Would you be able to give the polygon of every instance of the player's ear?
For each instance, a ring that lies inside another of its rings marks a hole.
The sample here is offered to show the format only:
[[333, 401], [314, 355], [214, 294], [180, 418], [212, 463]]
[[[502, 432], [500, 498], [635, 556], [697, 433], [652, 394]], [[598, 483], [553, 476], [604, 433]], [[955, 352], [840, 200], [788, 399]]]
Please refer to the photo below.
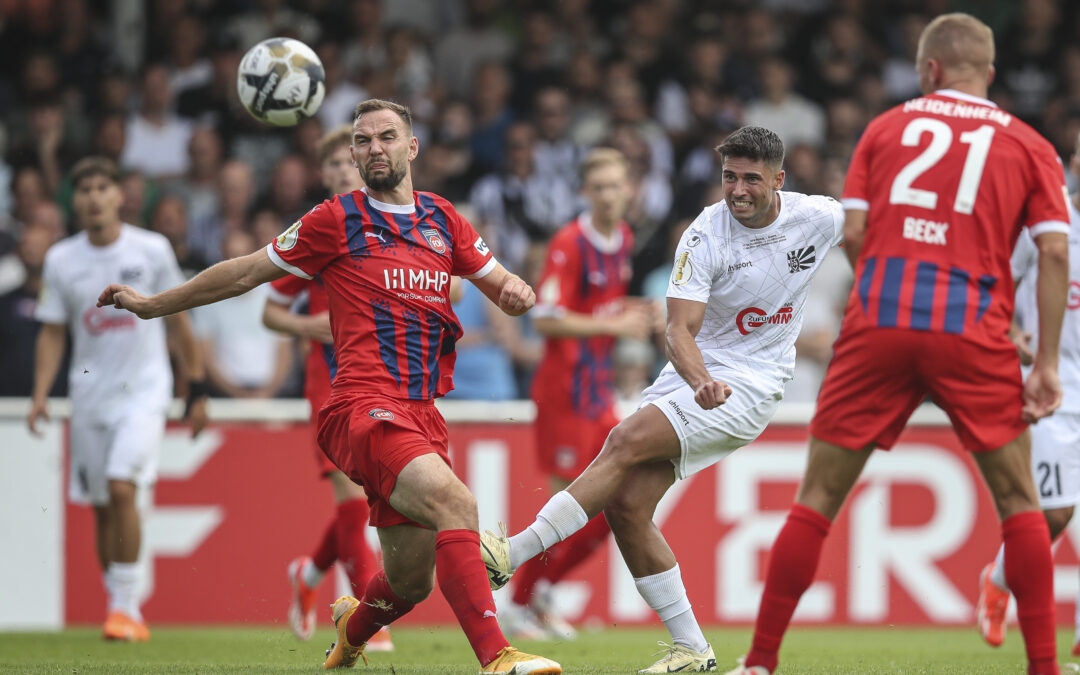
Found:
[[986, 83], [988, 88], [992, 84], [995, 78], [996, 74], [996, 70], [993, 64], [991, 64], [988, 69], [988, 71]]
[[408, 159], [411, 161], [417, 157], [418, 153], [418, 140], [415, 136], [411, 136], [409, 143], [409, 150]]
[[783, 187], [785, 182], [786, 174], [785, 170], [781, 169], [775, 174], [774, 185], [774, 189], [779, 190]]

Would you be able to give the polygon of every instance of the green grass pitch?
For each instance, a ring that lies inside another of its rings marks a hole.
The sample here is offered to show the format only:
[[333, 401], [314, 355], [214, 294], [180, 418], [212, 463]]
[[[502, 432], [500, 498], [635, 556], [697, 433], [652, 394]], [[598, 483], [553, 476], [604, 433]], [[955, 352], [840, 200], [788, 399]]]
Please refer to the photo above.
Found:
[[[57, 633], [0, 633], [0, 673], [51, 673], [67, 675], [107, 674], [111, 675], [144, 674], [319, 673], [324, 650], [333, 638], [332, 630], [320, 630], [309, 643], [298, 642], [286, 629], [221, 627], [179, 628], [152, 626], [152, 642], [144, 644], [114, 644], [102, 642], [97, 628], [72, 629]], [[1024, 674], [1022, 642], [1018, 630], [1011, 629], [1004, 647], [994, 650], [983, 644], [973, 629], [951, 628], [794, 628], [785, 641], [779, 675], [828, 674]], [[657, 641], [667, 637], [662, 627], [644, 629], [633, 628], [583, 632], [578, 641], [561, 643], [517, 642], [517, 647], [558, 660], [566, 673], [631, 673], [652, 663]], [[395, 653], [370, 655], [370, 666], [358, 665], [355, 672], [365, 675], [474, 674], [479, 669], [464, 637], [457, 628], [394, 628]], [[750, 629], [709, 629], [705, 631], [715, 648], [720, 674], [731, 668], [749, 644]], [[1061, 662], [1071, 661], [1072, 630], [1062, 630], [1057, 638]]]

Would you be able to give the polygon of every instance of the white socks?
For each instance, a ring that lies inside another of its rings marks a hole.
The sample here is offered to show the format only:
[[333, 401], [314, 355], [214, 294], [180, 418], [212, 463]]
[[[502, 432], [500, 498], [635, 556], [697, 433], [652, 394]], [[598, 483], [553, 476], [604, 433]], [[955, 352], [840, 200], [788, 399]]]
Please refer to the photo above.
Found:
[[524, 530], [510, 538], [510, 568], [515, 569], [525, 562], [557, 543], [566, 539], [584, 527], [589, 522], [587, 515], [571, 494], [564, 490], [555, 494], [541, 509], [535, 521]]
[[109, 611], [120, 611], [137, 621], [142, 620], [136, 595], [139, 578], [139, 563], [127, 563], [111, 562], [106, 573], [106, 586], [109, 596]]
[[999, 548], [995, 560], [995, 564], [990, 577], [990, 581], [995, 585], [1004, 590], [1009, 590], [1005, 577], [1004, 543]]
[[643, 598], [663, 622], [671, 635], [674, 644], [684, 646], [703, 654], [709, 646], [695, 617], [681, 578], [680, 568], [677, 563], [672, 569], [653, 575], [634, 579], [635, 585]]
[[304, 584], [309, 588], [315, 588], [320, 584], [325, 572], [318, 569], [310, 558], [303, 563], [300, 572], [300, 577]]

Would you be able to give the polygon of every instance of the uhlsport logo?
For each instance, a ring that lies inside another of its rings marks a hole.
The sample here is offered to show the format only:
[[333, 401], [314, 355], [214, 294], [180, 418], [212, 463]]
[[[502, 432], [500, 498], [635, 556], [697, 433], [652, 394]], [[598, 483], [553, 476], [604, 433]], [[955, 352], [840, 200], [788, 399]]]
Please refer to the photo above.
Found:
[[370, 410], [368, 414], [371, 418], [375, 419], [386, 420], [394, 420], [394, 414], [386, 409], [376, 408]]
[[690, 259], [690, 251], [684, 251], [677, 257], [673, 274], [672, 283], [677, 286], [685, 285], [690, 282], [693, 276], [693, 265]]
[[446, 247], [437, 229], [424, 229], [421, 232], [427, 241], [430, 247], [437, 253], [442, 254], [446, 251]]
[[794, 250], [787, 253], [787, 259], [789, 267], [789, 271], [793, 274], [810, 268], [816, 259], [814, 246], [811, 245], [807, 247]]
[[770, 316], [763, 310], [756, 307], [749, 307], [739, 312], [736, 318], [737, 327], [741, 334], [747, 335], [754, 329], [767, 324], [787, 324], [791, 321], [793, 314], [793, 308], [789, 305], [780, 308], [775, 314]]

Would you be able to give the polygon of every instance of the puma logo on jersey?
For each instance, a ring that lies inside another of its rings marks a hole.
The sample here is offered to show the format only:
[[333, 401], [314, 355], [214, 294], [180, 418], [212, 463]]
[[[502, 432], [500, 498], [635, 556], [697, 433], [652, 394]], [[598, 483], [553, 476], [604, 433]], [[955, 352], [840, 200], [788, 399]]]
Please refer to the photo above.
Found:
[[946, 245], [946, 233], [949, 227], [949, 223], [941, 223], [918, 218], [906, 217], [903, 226], [903, 237], [918, 242], [939, 245]]
[[382, 234], [373, 232], [364, 232], [365, 238], [374, 238], [381, 242], [381, 243], [385, 243], [385, 239], [383, 238]]

